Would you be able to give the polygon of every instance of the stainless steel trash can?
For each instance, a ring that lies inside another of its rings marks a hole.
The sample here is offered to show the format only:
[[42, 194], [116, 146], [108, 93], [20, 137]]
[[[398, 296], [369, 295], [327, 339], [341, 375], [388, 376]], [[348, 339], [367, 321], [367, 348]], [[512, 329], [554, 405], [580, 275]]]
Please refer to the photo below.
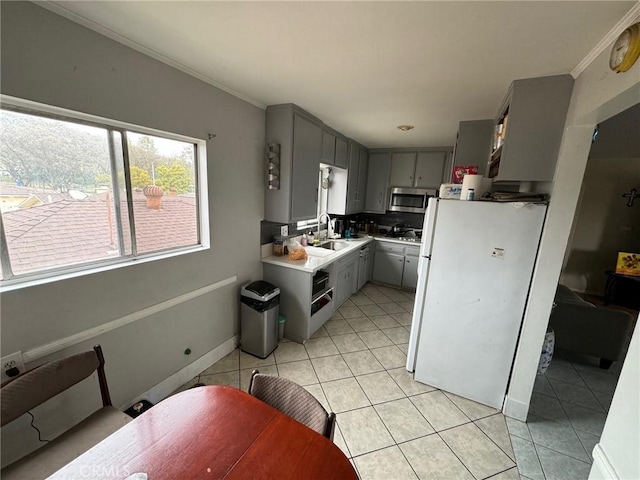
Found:
[[280, 290], [274, 285], [265, 281], [256, 281], [241, 287], [241, 350], [260, 358], [265, 358], [275, 350], [278, 340], [278, 325], [280, 294]]

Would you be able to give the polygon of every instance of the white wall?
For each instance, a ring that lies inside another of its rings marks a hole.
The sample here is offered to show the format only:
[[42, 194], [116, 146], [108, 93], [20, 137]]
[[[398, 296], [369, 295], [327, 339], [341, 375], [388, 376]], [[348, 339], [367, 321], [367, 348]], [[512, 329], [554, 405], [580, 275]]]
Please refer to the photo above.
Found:
[[594, 462], [589, 476], [589, 480], [640, 479], [640, 334], [638, 327], [638, 320], [627, 355], [613, 398], [600, 441], [596, 446], [593, 453]]
[[504, 409], [505, 414], [521, 420], [526, 419], [538, 362], [556, 287], [559, 277], [579, 196], [591, 144], [591, 138], [595, 125], [638, 103], [640, 96], [640, 62], [636, 63], [629, 71], [623, 74], [615, 74], [609, 69], [608, 62], [611, 44], [576, 78], [557, 164], [549, 210], [534, 274], [529, 298]]
[[634, 207], [627, 207], [627, 199], [622, 196], [633, 188], [640, 191], [640, 158], [590, 158], [587, 165], [582, 187], [582, 195], [567, 260], [560, 281], [575, 291], [603, 295], [606, 279], [605, 270], [615, 270], [618, 251], [640, 252], [640, 201], [636, 200]]
[[[238, 276], [235, 284], [173, 307], [82, 343], [64, 353], [85, 349], [96, 343], [102, 343], [106, 359], [106, 371], [114, 405], [124, 406], [139, 395], [230, 339], [238, 332], [239, 285], [262, 276], [259, 252], [259, 230], [264, 208], [263, 162], [265, 115], [263, 110], [31, 3], [23, 2], [1, 2], [1, 92], [5, 94], [144, 126], [204, 139], [212, 132], [217, 136], [207, 143], [211, 250], [8, 292], [1, 294], [1, 354], [33, 349], [79, 333], [222, 280]], [[99, 401], [98, 389], [81, 389], [83, 402], [75, 402], [53, 413], [63, 422], [77, 416], [74, 408]], [[35, 430], [25, 427], [10, 438], [10, 429], [2, 428], [3, 463], [7, 458], [6, 447], [35, 436]], [[45, 427], [42, 435], [48, 439], [55, 433]], [[188, 356], [183, 353], [188, 346], [193, 353]], [[38, 418], [41, 424], [47, 424], [47, 418]]]

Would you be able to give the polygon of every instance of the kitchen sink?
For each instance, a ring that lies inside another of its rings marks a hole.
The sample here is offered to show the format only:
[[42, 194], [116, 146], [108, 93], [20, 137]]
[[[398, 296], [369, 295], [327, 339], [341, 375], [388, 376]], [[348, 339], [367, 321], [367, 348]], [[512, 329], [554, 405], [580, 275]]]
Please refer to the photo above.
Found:
[[320, 244], [321, 248], [322, 248], [335, 251], [339, 251], [349, 246], [349, 243], [345, 241], [330, 241]]
[[306, 246], [308, 247], [304, 247], [308, 255], [314, 257], [322, 257], [320, 258], [326, 257], [335, 253], [333, 250], [328, 250], [318, 247], [310, 246]]

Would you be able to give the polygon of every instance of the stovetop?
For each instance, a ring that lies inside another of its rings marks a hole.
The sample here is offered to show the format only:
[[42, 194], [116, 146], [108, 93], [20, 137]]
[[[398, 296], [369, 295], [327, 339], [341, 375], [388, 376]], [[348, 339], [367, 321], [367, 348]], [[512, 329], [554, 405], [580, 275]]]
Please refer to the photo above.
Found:
[[416, 232], [412, 230], [406, 230], [398, 232], [388, 232], [385, 237], [393, 238], [398, 240], [410, 242], [421, 242], [421, 232]]

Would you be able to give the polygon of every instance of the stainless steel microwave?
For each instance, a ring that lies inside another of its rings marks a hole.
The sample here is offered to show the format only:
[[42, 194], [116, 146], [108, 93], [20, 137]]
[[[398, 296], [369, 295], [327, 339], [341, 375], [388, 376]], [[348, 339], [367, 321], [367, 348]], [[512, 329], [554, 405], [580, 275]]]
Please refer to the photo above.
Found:
[[389, 204], [387, 210], [399, 212], [424, 213], [427, 207], [428, 199], [437, 195], [437, 190], [435, 189], [414, 188], [400, 187], [392, 187], [390, 190]]

